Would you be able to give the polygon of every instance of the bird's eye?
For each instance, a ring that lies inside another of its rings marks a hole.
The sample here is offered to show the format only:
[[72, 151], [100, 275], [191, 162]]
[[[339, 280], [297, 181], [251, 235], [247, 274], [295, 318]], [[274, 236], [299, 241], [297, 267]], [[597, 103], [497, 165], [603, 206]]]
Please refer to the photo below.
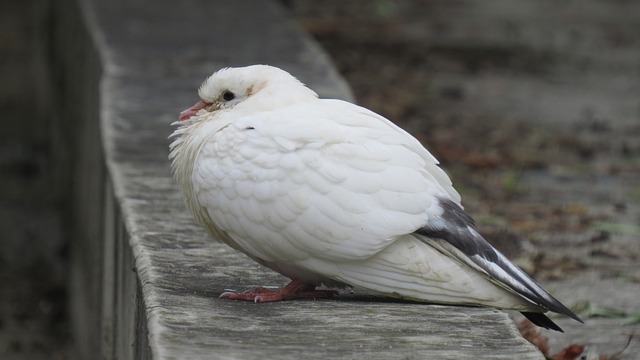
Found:
[[232, 92], [228, 91], [224, 91], [222, 95], [223, 99], [226, 101], [230, 101], [234, 99], [235, 98], [235, 94]]

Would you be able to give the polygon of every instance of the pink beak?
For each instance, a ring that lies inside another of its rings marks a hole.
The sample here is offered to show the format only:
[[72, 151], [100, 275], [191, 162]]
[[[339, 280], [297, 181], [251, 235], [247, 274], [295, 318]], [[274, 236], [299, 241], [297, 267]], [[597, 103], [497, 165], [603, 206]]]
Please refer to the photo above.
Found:
[[189, 108], [179, 113], [181, 114], [179, 116], [179, 121], [187, 120], [197, 113], [197, 112], [210, 104], [207, 103], [201, 100]]

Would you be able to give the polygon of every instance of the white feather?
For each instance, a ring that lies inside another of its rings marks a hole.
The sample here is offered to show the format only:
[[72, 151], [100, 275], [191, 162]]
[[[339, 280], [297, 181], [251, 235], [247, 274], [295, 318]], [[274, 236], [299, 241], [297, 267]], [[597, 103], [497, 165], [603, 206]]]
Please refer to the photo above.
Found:
[[[237, 69], [225, 69], [207, 79], [199, 91], [203, 100], [211, 103], [211, 111], [200, 110], [192, 119], [179, 122], [171, 148], [172, 168], [190, 209], [213, 236], [261, 263], [287, 276], [312, 283], [347, 284], [402, 297], [444, 303], [485, 305], [520, 310], [539, 310], [538, 306], [489, 280], [485, 273], [440, 249], [430, 246], [412, 233], [441, 214], [437, 199], [447, 198], [460, 206], [460, 197], [434, 157], [413, 137], [386, 119], [364, 108], [338, 100], [323, 100], [284, 71], [266, 65]], [[222, 91], [231, 91], [237, 96], [231, 103], [221, 100]]]

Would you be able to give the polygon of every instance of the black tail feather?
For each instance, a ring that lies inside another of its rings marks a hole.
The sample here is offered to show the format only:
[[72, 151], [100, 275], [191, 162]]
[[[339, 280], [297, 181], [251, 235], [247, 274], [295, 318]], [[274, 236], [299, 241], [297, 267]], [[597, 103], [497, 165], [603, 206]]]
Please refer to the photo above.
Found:
[[540, 327], [561, 332], [565, 332], [548, 317], [545, 314], [536, 312], [521, 312], [525, 317], [534, 324]]

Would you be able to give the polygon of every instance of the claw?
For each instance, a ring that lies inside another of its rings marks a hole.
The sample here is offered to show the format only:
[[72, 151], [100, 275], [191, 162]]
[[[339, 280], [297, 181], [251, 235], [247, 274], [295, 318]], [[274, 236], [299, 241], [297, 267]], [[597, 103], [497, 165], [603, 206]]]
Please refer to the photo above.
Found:
[[337, 296], [338, 292], [334, 290], [316, 290], [315, 285], [303, 283], [298, 280], [292, 280], [291, 282], [281, 289], [272, 290], [262, 287], [258, 287], [252, 291], [250, 290], [240, 293], [227, 289], [218, 297], [233, 300], [238, 300], [260, 302], [270, 302], [297, 299], [304, 299], [327, 298]]

